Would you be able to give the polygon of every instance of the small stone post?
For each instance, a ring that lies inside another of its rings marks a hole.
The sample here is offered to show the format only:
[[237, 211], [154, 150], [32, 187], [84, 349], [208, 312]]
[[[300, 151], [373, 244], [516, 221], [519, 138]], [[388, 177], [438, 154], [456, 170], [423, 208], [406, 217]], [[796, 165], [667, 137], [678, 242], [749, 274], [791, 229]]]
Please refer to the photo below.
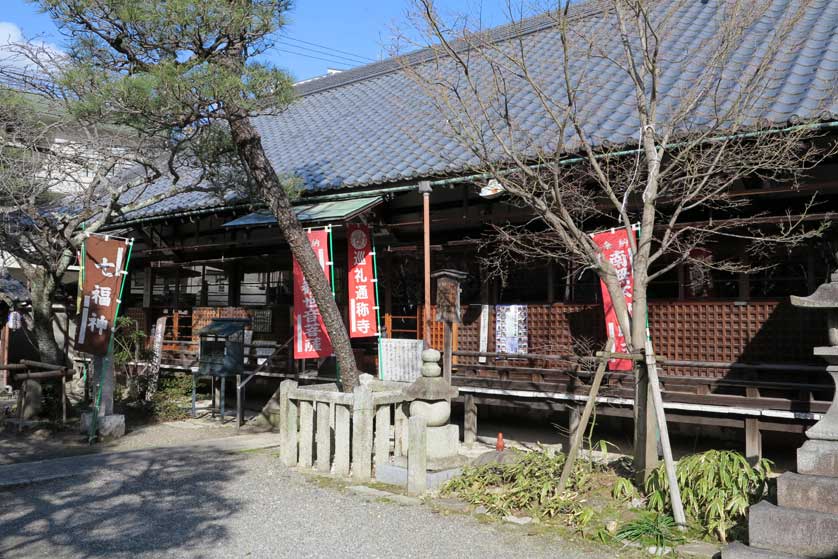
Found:
[[301, 400], [299, 404], [300, 427], [299, 434], [299, 465], [308, 468], [312, 466], [314, 431], [314, 406], [313, 402]]
[[331, 468], [331, 432], [329, 402], [317, 402], [316, 407], [316, 423], [317, 427], [316, 432], [316, 449], [317, 453], [316, 462], [316, 468], [318, 472], [328, 473]]
[[280, 458], [283, 464], [287, 466], [294, 466], [297, 462], [297, 405], [290, 401], [289, 396], [297, 387], [298, 383], [292, 380], [284, 380], [280, 385]]
[[464, 444], [471, 446], [476, 442], [477, 432], [477, 407], [473, 394], [466, 394], [464, 398]]
[[334, 466], [334, 474], [340, 476], [348, 476], [350, 471], [350, 412], [348, 406], [341, 404], [335, 404], [335, 443]]
[[352, 478], [358, 481], [366, 481], [371, 480], [373, 440], [373, 396], [369, 387], [361, 385], [354, 388], [353, 395], [352, 457]]
[[381, 405], [375, 412], [375, 430], [374, 440], [375, 463], [377, 465], [389, 463], [389, 450], [390, 424], [391, 418], [390, 409], [390, 405]]
[[411, 416], [408, 422], [409, 441], [408, 460], [408, 468], [407, 490], [409, 495], [414, 496], [423, 494], [427, 489], [427, 431], [425, 418], [421, 416]]

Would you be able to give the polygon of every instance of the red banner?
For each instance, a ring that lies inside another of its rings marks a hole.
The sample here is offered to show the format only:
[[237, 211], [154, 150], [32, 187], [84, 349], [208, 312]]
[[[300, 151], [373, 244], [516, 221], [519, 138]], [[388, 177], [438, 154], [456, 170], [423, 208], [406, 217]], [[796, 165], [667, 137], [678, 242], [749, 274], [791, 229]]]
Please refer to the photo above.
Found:
[[[601, 248], [601, 258], [608, 260], [614, 269], [623, 292], [630, 315], [633, 301], [633, 284], [632, 257], [629, 238], [625, 227], [592, 235], [593, 240]], [[601, 281], [601, 287], [606, 327], [606, 336], [615, 340], [613, 351], [624, 353], [628, 350], [624, 335], [619, 325], [613, 305], [612, 300], [605, 283]], [[609, 363], [609, 370], [616, 371], [632, 370], [632, 361], [627, 359], [611, 359]]]
[[75, 344], [75, 350], [95, 355], [106, 355], [116, 315], [120, 290], [124, 277], [129, 243], [123, 239], [114, 239], [96, 235], [92, 235], [85, 240], [85, 253], [83, 265], [84, 273], [80, 296], [81, 304]]
[[[330, 356], [333, 352], [331, 343], [314, 297], [297, 261], [293, 259], [294, 316], [294, 359], [318, 358]], [[329, 252], [328, 232], [324, 230], [308, 231], [308, 239], [319, 260], [327, 279], [330, 277], [328, 260]]]
[[378, 332], [375, 305], [375, 294], [374, 273], [370, 231], [368, 226], [360, 224], [349, 224], [347, 227], [349, 306], [350, 338], [376, 336]]

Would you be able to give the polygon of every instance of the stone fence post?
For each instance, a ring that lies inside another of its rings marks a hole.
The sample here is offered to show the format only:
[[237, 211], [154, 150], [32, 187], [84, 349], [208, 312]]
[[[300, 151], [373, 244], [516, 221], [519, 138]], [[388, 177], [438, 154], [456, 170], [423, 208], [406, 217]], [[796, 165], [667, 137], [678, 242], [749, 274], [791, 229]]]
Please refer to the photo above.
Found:
[[368, 386], [361, 385], [354, 388], [353, 393], [354, 399], [352, 417], [353, 422], [352, 429], [352, 478], [358, 481], [367, 481], [371, 479], [372, 475], [373, 423], [374, 418], [373, 401], [373, 394]]
[[280, 385], [280, 400], [279, 404], [280, 410], [279, 416], [280, 430], [280, 458], [283, 464], [287, 466], [295, 466], [297, 463], [297, 403], [290, 400], [289, 396], [297, 388], [298, 384], [295, 380], [283, 380]]
[[427, 489], [427, 428], [425, 418], [420, 416], [411, 416], [408, 421], [408, 457], [407, 490], [409, 495], [414, 496], [423, 494]]

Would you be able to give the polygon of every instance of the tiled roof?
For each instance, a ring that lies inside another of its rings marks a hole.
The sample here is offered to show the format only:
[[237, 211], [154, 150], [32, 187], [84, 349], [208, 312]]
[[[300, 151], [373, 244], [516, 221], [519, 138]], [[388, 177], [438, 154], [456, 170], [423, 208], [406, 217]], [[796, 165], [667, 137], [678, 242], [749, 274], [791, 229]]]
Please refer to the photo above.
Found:
[[[282, 113], [254, 118], [276, 172], [301, 176], [308, 191], [354, 188], [467, 172], [476, 162], [473, 156], [445, 130], [443, 117], [431, 106], [425, 93], [404, 70], [404, 64], [430, 64], [432, 53], [423, 49], [403, 59], [383, 61], [298, 85], [298, 99]], [[838, 0], [814, 0], [788, 38], [788, 53], [780, 56], [771, 71], [771, 85], [762, 97], [758, 116], [761, 126], [816, 120], [834, 120], [838, 110], [836, 83], [838, 79]], [[580, 98], [580, 108], [586, 113], [587, 133], [595, 142], [622, 145], [635, 143], [639, 126], [633, 103], [633, 90], [628, 76], [603, 57], [584, 70], [600, 80]], [[713, 40], [723, 0], [699, 0], [684, 3], [684, 8], [672, 18], [669, 43], [662, 47], [672, 61], [663, 65], [660, 86], [664, 100], [661, 111], [667, 110], [666, 99], [684, 87], [706, 61], [698, 58], [709, 40]], [[493, 38], [501, 41], [517, 36], [533, 71], [551, 96], [560, 97], [562, 78], [560, 35], [548, 17], [542, 16], [492, 30]], [[538, 149], [552, 146], [558, 132], [549, 125], [538, 100], [528, 87], [515, 86], [513, 77], [510, 115], [527, 134], [523, 141]], [[739, 39], [731, 62], [742, 67], [773, 40], [777, 22], [800, 0], [774, 0], [763, 21]], [[613, 18], [598, 9], [599, 1], [575, 5], [576, 25], [606, 30], [613, 29]], [[615, 40], [605, 44], [615, 58], [622, 56], [620, 42]], [[192, 205], [198, 202], [185, 198], [165, 204], [168, 212], [175, 206]], [[476, 63], [473, 70], [477, 80], [486, 78], [487, 66]], [[578, 80], [583, 64], [572, 65], [570, 74]], [[692, 60], [674, 60], [682, 53], [700, 54]], [[147, 213], [157, 213], [161, 206], [148, 209]]]

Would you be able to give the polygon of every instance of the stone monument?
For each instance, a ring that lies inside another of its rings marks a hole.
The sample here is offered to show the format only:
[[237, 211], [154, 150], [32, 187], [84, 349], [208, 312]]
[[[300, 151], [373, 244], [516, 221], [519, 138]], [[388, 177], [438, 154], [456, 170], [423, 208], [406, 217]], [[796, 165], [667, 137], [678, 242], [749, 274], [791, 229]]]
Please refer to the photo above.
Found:
[[435, 469], [452, 465], [451, 460], [458, 458], [459, 436], [459, 426], [449, 424], [451, 409], [451, 399], [457, 397], [458, 389], [450, 386], [444, 378], [439, 364], [440, 352], [434, 349], [427, 349], [422, 352], [422, 361], [421, 376], [403, 392], [412, 399], [409, 408], [410, 417], [418, 416], [424, 418], [427, 426], [427, 453], [429, 469]]
[[[763, 558], [768, 559], [816, 558], [838, 558], [838, 402], [838, 390], [829, 408], [820, 421], [806, 431], [807, 440], [797, 453], [797, 473], [789, 472], [782, 474], [777, 480], [777, 505], [763, 501], [751, 507], [749, 514], [749, 547], [735, 543], [723, 551], [723, 559]], [[814, 348], [814, 354], [827, 361], [827, 370], [838, 386], [838, 272], [831, 274], [831, 281], [820, 286], [808, 297], [791, 296], [791, 303], [798, 307], [826, 310], [829, 346]]]

